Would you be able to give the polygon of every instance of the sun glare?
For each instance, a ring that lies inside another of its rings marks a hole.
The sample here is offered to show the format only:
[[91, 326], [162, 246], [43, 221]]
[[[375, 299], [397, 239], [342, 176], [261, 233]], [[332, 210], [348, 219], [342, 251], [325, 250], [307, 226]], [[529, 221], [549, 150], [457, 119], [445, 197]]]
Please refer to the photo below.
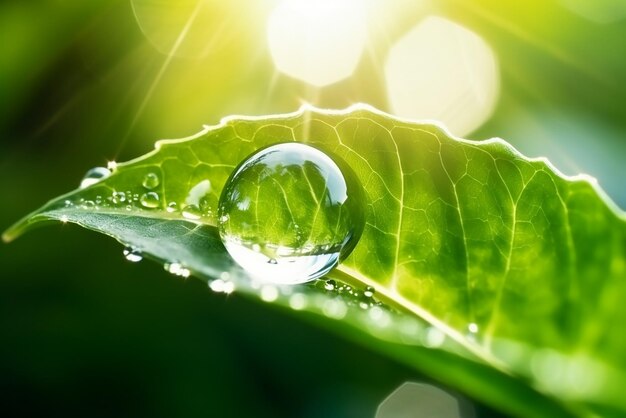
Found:
[[267, 33], [270, 51], [276, 66], [282, 73], [319, 87], [334, 83], [350, 76], [354, 71], [364, 50], [366, 38], [366, 16], [364, 2], [357, 0], [283, 0], [276, 8], [269, 18]]
[[480, 126], [491, 116], [499, 94], [499, 72], [495, 54], [485, 41], [475, 33], [466, 28], [446, 19], [438, 17], [429, 17], [419, 24], [396, 43], [389, 53], [385, 68], [386, 81], [390, 106], [395, 114], [414, 119], [429, 119], [441, 121], [453, 134], [461, 136], [468, 134]]

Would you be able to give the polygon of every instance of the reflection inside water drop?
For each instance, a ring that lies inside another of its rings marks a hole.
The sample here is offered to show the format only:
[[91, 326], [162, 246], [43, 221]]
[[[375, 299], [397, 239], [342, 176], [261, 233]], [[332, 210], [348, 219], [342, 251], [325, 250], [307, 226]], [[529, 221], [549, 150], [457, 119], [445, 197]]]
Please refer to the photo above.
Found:
[[327, 273], [352, 251], [362, 231], [364, 223], [364, 199], [362, 189], [354, 173], [340, 160], [331, 158], [316, 148], [300, 143], [283, 143], [264, 148], [246, 159], [236, 168], [223, 189], [218, 208], [219, 230], [223, 242], [230, 255], [253, 277], [262, 281], [286, 284], [302, 283], [313, 280]]

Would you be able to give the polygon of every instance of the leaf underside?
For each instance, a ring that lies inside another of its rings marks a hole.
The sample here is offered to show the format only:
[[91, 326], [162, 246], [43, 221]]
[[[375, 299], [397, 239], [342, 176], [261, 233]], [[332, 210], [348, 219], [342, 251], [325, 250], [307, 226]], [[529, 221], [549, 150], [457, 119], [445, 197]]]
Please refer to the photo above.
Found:
[[[587, 177], [565, 178], [544, 160], [526, 159], [501, 139], [477, 142], [455, 139], [438, 126], [399, 120], [364, 106], [356, 106], [338, 113], [306, 107], [293, 114], [251, 118], [232, 117], [189, 138], [156, 142], [156, 151], [119, 166], [106, 179], [53, 200], [3, 234], [7, 242], [41, 221], [69, 221], [111, 236], [157, 260], [181, 265], [195, 275], [207, 279], [215, 290], [223, 290], [228, 282], [245, 294], [260, 295], [264, 300], [338, 320], [343, 327], [397, 343], [385, 351], [434, 375], [445, 369], [442, 378], [517, 416], [618, 415], [626, 413], [626, 401], [621, 395], [626, 367], [626, 336], [621, 329], [626, 320], [626, 219]], [[226, 253], [217, 232], [217, 203], [224, 184], [236, 165], [259, 148], [288, 141], [307, 143], [340, 157], [353, 169], [364, 188], [366, 223], [362, 236], [350, 256], [324, 280], [307, 286], [279, 287], [251, 282]], [[141, 205], [145, 193], [157, 194], [156, 208]], [[142, 183], [149, 173], [159, 177], [158, 185], [148, 190]], [[362, 293], [366, 286], [373, 288], [380, 305]], [[535, 391], [559, 401], [550, 407]], [[191, 216], [183, 208], [193, 203], [196, 210]], [[532, 391], [519, 398], [523, 387]], [[455, 360], [436, 360], [447, 355]]]

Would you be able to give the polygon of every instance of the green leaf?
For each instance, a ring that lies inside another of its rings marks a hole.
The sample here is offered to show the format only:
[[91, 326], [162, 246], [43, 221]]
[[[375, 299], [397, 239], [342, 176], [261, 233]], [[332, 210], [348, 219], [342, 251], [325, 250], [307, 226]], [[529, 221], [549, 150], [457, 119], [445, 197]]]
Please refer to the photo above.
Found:
[[[621, 331], [626, 315], [626, 218], [587, 176], [567, 178], [542, 159], [526, 159], [501, 139], [478, 142], [456, 139], [437, 126], [399, 120], [359, 104], [339, 113], [306, 107], [293, 114], [251, 118], [231, 117], [187, 139], [158, 141], [154, 152], [116, 167], [109, 177], [52, 201], [5, 232], [4, 241], [10, 241], [35, 224], [51, 220], [72, 222], [111, 236], [166, 265], [171, 272], [185, 276], [190, 273], [208, 280], [213, 290], [229, 292], [233, 289], [291, 309], [314, 314], [311, 319], [333, 327], [506, 411], [521, 416], [618, 416], [626, 412], [626, 401], [621, 392], [626, 382], [626, 334]], [[307, 143], [336, 155], [351, 167], [365, 189], [365, 227], [355, 249], [328, 277], [331, 281], [290, 287], [261, 284], [249, 279], [225, 251], [216, 228], [218, 199], [227, 179], [237, 164], [261, 147], [288, 141]]]

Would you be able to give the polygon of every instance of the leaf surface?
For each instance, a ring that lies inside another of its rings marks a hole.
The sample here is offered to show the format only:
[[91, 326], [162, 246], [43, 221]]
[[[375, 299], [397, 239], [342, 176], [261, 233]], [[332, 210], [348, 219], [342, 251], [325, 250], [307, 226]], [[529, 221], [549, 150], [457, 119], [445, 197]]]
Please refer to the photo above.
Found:
[[[626, 321], [626, 218], [598, 189], [592, 179], [582, 176], [567, 179], [544, 160], [524, 158], [501, 139], [478, 142], [455, 139], [438, 126], [399, 120], [361, 105], [336, 113], [306, 107], [293, 114], [250, 118], [234, 116], [187, 139], [157, 141], [156, 150], [135, 160], [118, 165], [109, 177], [54, 200], [3, 234], [8, 242], [33, 225], [50, 220], [68, 221], [104, 233], [168, 265], [168, 270], [181, 275], [194, 274], [208, 280], [212, 289], [229, 293], [233, 288], [288, 307], [319, 314], [388, 341], [410, 346], [414, 355], [406, 355], [406, 347], [385, 346], [384, 351], [433, 374], [444, 371], [442, 379], [514, 414], [543, 416], [604, 414], [617, 416], [626, 411], [626, 403], [619, 391], [626, 382], [626, 334], [620, 331]], [[251, 282], [226, 253], [216, 230], [218, 198], [229, 175], [238, 164], [259, 148], [287, 141], [308, 143], [343, 159], [356, 174], [366, 193], [364, 231], [354, 250], [327, 279], [310, 285], [285, 288]], [[448, 351], [460, 363], [432, 360]], [[466, 379], [472, 370], [483, 377], [488, 369], [497, 377]], [[518, 393], [528, 384], [531, 402]], [[424, 357], [439, 365], [437, 370], [423, 364]], [[549, 398], [560, 399], [556, 407]]]

